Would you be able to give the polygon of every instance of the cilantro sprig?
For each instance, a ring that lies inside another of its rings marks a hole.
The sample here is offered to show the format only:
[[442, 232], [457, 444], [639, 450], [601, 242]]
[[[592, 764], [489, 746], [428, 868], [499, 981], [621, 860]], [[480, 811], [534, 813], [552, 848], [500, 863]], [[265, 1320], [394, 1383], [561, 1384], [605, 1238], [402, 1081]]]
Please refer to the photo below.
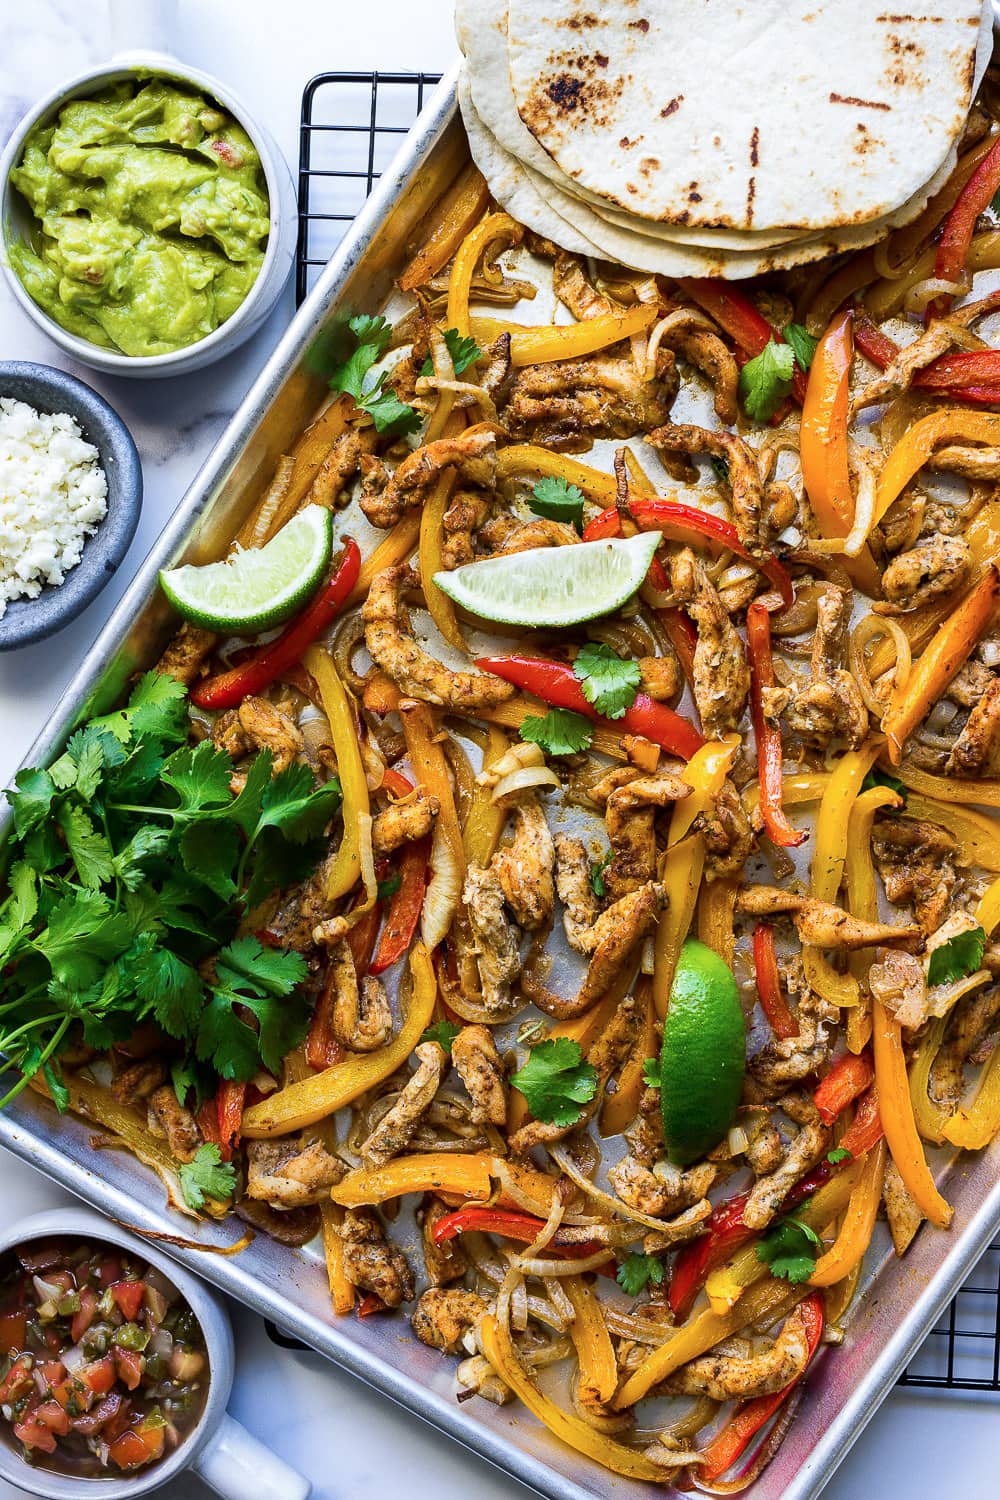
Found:
[[196, 1212], [201, 1210], [208, 1198], [220, 1201], [228, 1201], [234, 1194], [236, 1177], [235, 1170], [231, 1163], [222, 1163], [219, 1147], [213, 1143], [206, 1143], [199, 1146], [192, 1160], [182, 1165], [178, 1174], [181, 1190], [186, 1203]]
[[579, 1042], [563, 1037], [539, 1042], [531, 1050], [527, 1062], [511, 1079], [511, 1084], [525, 1097], [534, 1119], [562, 1127], [573, 1125], [582, 1117], [582, 1107], [594, 1097], [597, 1085], [597, 1073], [593, 1065], [583, 1060]]
[[450, 1055], [454, 1041], [462, 1028], [458, 1024], [445, 1020], [441, 1020], [426, 1028], [420, 1037], [420, 1042], [436, 1042]]
[[591, 864], [589, 875], [589, 884], [595, 896], [602, 900], [606, 894], [606, 883], [604, 875], [613, 858], [613, 851], [609, 849], [602, 856], [600, 860]]
[[662, 1284], [664, 1277], [664, 1267], [662, 1261], [653, 1256], [637, 1253], [633, 1253], [628, 1255], [618, 1268], [616, 1275], [617, 1282], [629, 1296], [637, 1296], [650, 1284], [657, 1286]]
[[771, 339], [761, 352], [742, 367], [739, 379], [739, 393], [746, 414], [754, 421], [768, 422], [790, 392], [795, 369], [795, 354], [791, 345]]
[[[451, 359], [456, 378], [481, 357], [482, 351], [474, 338], [462, 336], [456, 328], [450, 328], [444, 331], [444, 341]], [[432, 358], [428, 355], [423, 364], [420, 371], [421, 376], [426, 377], [433, 375], [434, 371]]]
[[792, 348], [796, 362], [803, 373], [808, 373], [818, 344], [818, 339], [810, 334], [806, 328], [802, 325], [793, 322], [786, 325], [782, 331], [786, 343]]
[[928, 964], [928, 985], [935, 985], [957, 981], [977, 971], [981, 966], [986, 944], [986, 933], [981, 925], [958, 933], [932, 951]]
[[587, 642], [578, 652], [573, 663], [574, 674], [580, 682], [584, 696], [600, 714], [611, 719], [622, 718], [634, 702], [642, 680], [638, 660], [622, 659], [607, 644]]
[[529, 509], [538, 516], [573, 525], [578, 531], [582, 530], [584, 496], [578, 487], [560, 476], [545, 476], [535, 484], [528, 499]]
[[349, 320], [348, 328], [355, 341], [355, 348], [346, 360], [335, 369], [329, 379], [330, 389], [351, 395], [358, 406], [372, 417], [377, 432], [403, 435], [416, 431], [423, 422], [420, 413], [413, 407], [400, 401], [391, 389], [386, 389], [388, 371], [382, 371], [366, 391], [365, 386], [371, 369], [385, 356], [391, 340], [391, 327], [382, 316], [360, 315]]
[[[756, 1246], [756, 1257], [768, 1266], [772, 1275], [795, 1284], [807, 1281], [814, 1271], [821, 1240], [815, 1231], [800, 1218], [794, 1215], [785, 1215]], [[807, 1199], [802, 1209], [809, 1203]]]
[[590, 723], [585, 717], [570, 710], [552, 709], [543, 716], [529, 715], [522, 721], [519, 732], [522, 740], [537, 744], [548, 754], [556, 756], [573, 754], [588, 749], [593, 740], [593, 731]]

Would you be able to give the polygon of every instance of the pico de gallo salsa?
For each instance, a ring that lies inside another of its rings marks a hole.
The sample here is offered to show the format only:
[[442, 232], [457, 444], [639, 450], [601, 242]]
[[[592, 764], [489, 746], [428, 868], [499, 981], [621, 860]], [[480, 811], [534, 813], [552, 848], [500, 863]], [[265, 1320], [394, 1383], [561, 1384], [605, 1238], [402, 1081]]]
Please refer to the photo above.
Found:
[[165, 1276], [123, 1249], [62, 1239], [17, 1246], [0, 1276], [0, 1430], [30, 1464], [85, 1478], [139, 1470], [174, 1450], [196, 1424], [204, 1406], [209, 1382], [209, 1367], [201, 1328], [190, 1308]]

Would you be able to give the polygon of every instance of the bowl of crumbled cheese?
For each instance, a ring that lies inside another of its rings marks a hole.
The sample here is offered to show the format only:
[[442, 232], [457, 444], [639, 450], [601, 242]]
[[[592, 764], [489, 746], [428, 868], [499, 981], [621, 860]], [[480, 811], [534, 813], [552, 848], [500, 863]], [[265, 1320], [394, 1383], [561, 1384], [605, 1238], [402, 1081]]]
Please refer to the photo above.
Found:
[[43, 639], [64, 627], [98, 595], [123, 560], [138, 524], [142, 497], [142, 475], [138, 454], [128, 429], [111, 407], [86, 384], [63, 371], [31, 362], [0, 362], [0, 651]]

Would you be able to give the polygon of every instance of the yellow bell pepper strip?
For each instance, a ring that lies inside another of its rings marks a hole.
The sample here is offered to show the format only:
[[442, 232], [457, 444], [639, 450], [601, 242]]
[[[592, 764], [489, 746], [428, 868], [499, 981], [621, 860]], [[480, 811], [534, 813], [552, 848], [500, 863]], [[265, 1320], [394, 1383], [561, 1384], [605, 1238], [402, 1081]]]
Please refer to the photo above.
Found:
[[435, 574], [443, 571], [442, 541], [444, 516], [450, 504], [457, 480], [456, 471], [452, 468], [441, 474], [421, 512], [419, 539], [419, 568], [425, 602], [434, 625], [447, 642], [460, 651], [468, 652], [468, 645], [457, 622], [454, 604], [442, 591], [434, 581]]
[[347, 1278], [344, 1261], [344, 1245], [338, 1230], [343, 1217], [342, 1211], [333, 1203], [321, 1203], [320, 1208], [323, 1246], [333, 1310], [336, 1316], [344, 1316], [352, 1311], [355, 1303], [355, 1289], [353, 1283]]
[[920, 1041], [912, 1058], [909, 1069], [909, 1087], [915, 1123], [919, 1134], [925, 1140], [939, 1145], [945, 1138], [945, 1131], [950, 1114], [932, 1099], [929, 1092], [930, 1074], [938, 1052], [943, 1042], [949, 1019], [948, 1015], [933, 1019]]
[[[341, 395], [328, 404], [321, 413], [305, 430], [292, 450], [293, 467], [289, 483], [280, 503], [257, 545], [264, 545], [293, 515], [309, 490], [318, 471], [334, 442], [345, 430], [349, 413], [354, 409], [353, 397]], [[257, 523], [259, 507], [255, 507], [237, 534], [236, 540], [243, 546], [249, 546]]]
[[1000, 807], [1000, 779], [978, 779], [937, 776], [902, 762], [893, 772], [909, 791], [915, 791], [939, 802], [962, 804], [977, 804], [992, 807]]
[[416, 779], [430, 795], [438, 799], [439, 810], [435, 825], [430, 859], [431, 875], [425, 896], [421, 924], [422, 940], [430, 952], [446, 935], [461, 896], [466, 867], [464, 847], [447, 760], [437, 738], [438, 730], [434, 715], [428, 705], [415, 699], [402, 699], [399, 710], [409, 757]]
[[988, 939], [991, 935], [1000, 920], [1000, 879], [996, 879], [986, 890], [978, 903], [975, 914], [975, 921], [984, 928]]
[[[476, 709], [476, 717], [486, 723], [518, 730], [526, 718], [533, 716], [543, 716], [548, 709], [540, 700], [518, 695], [493, 708]], [[623, 735], [597, 724], [592, 726], [591, 750], [620, 762], [628, 758], [623, 745]]]
[[263, 1139], [295, 1132], [326, 1118], [390, 1076], [407, 1060], [432, 1018], [437, 997], [437, 984], [428, 952], [419, 941], [410, 952], [409, 965], [413, 983], [406, 1014], [398, 1034], [385, 1046], [366, 1054], [351, 1054], [341, 1062], [279, 1090], [256, 1103], [243, 1113], [242, 1135], [246, 1138]]
[[556, 1404], [543, 1394], [527, 1373], [519, 1358], [508, 1330], [491, 1314], [487, 1314], [478, 1326], [482, 1352], [496, 1373], [541, 1423], [566, 1445], [590, 1458], [607, 1470], [631, 1479], [662, 1485], [670, 1482], [669, 1472], [640, 1453], [602, 1434], [582, 1418]]
[[399, 279], [399, 288], [405, 292], [411, 292], [423, 286], [448, 263], [486, 208], [489, 201], [489, 189], [477, 168], [470, 162], [463, 169], [431, 212], [432, 227], [418, 250], [408, 263]]
[[850, 1274], [863, 1258], [870, 1244], [880, 1204], [886, 1164], [886, 1141], [880, 1140], [864, 1158], [861, 1176], [853, 1192], [833, 1245], [817, 1260], [815, 1268], [809, 1279], [809, 1284], [818, 1287], [831, 1287]]
[[983, 1072], [974, 1101], [967, 1107], [959, 1108], [944, 1126], [945, 1138], [959, 1148], [972, 1151], [981, 1149], [991, 1142], [1000, 1129], [1000, 1050], [995, 1050]]
[[740, 745], [739, 735], [731, 735], [720, 741], [711, 741], [695, 752], [685, 767], [681, 777], [692, 789], [692, 794], [674, 805], [661, 876], [669, 897], [669, 904], [658, 922], [654, 942], [653, 998], [656, 1014], [661, 1020], [666, 1014], [680, 950], [691, 926], [701, 882], [705, 858], [704, 840], [701, 834], [688, 835], [695, 817], [710, 810], [723, 785]]
[[434, 1151], [400, 1157], [375, 1170], [360, 1168], [351, 1171], [331, 1189], [331, 1200], [343, 1207], [374, 1205], [415, 1192], [443, 1193], [485, 1203], [492, 1191], [490, 1176], [492, 1157], [487, 1153], [457, 1153]]
[[385, 569], [396, 566], [411, 555], [418, 543], [421, 519], [419, 512], [408, 512], [389, 532], [370, 556], [363, 560], [357, 581], [346, 603], [345, 608], [358, 604], [366, 598], [375, 577]]
[[992, 562], [980, 581], [956, 608], [915, 663], [902, 688], [893, 691], [881, 726], [887, 738], [890, 761], [896, 766], [900, 763], [906, 740], [945, 691], [972, 652], [993, 618], [1000, 598], [1000, 568]]
[[637, 984], [636, 997], [643, 1014], [643, 1021], [638, 1038], [629, 1057], [620, 1071], [615, 1092], [605, 1094], [599, 1117], [599, 1131], [602, 1137], [611, 1137], [622, 1133], [635, 1118], [638, 1112], [640, 1098], [645, 1087], [644, 1068], [646, 1059], [654, 1056], [656, 1051], [655, 1009], [653, 1005], [651, 985], [645, 976]]
[[491, 345], [501, 333], [511, 333], [510, 357], [513, 367], [576, 359], [592, 354], [649, 329], [658, 316], [658, 310], [654, 305], [638, 303], [630, 307], [584, 319], [575, 323], [555, 325], [520, 325], [502, 320], [476, 316], [471, 318], [471, 332], [482, 346]]
[[[467, 863], [485, 868], [496, 849], [506, 820], [506, 809], [492, 801], [492, 788], [476, 783], [471, 805], [463, 830], [463, 842]], [[482, 768], [487, 771], [509, 749], [509, 741], [500, 729], [492, 725], [483, 731], [476, 726], [463, 725], [461, 731], [479, 745], [483, 755]]]
[[794, 828], [785, 815], [782, 804], [782, 739], [779, 725], [764, 712], [765, 693], [775, 685], [771, 647], [770, 596], [752, 602], [747, 610], [746, 631], [751, 680], [751, 717], [753, 722], [758, 770], [759, 805], [765, 828], [772, 842], [780, 847], [796, 847], [804, 841], [807, 834]]
[[995, 819], [976, 812], [972, 809], [942, 802], [915, 792], [908, 792], [906, 799], [906, 816], [936, 824], [951, 834], [959, 842], [962, 863], [974, 865], [994, 873], [1000, 872], [1000, 830]]
[[[932, 244], [900, 276], [873, 282], [862, 299], [867, 312], [875, 322], [882, 322], [899, 314], [903, 309], [907, 295], [914, 286], [934, 275], [935, 248]], [[1000, 267], [1000, 232], [993, 230], [976, 235], [971, 244], [967, 259], [967, 271], [974, 272]]]
[[342, 810], [343, 836], [332, 867], [327, 875], [326, 898], [330, 903], [346, 895], [359, 881], [362, 873], [360, 840], [363, 835], [360, 819], [370, 817], [370, 802], [366, 776], [360, 752], [355, 713], [331, 658], [321, 646], [312, 646], [304, 653], [303, 662], [318, 685], [323, 709], [330, 727], [343, 799]]
[[589, 1284], [579, 1274], [560, 1278], [560, 1284], [572, 1303], [576, 1316], [569, 1325], [569, 1331], [578, 1359], [578, 1394], [580, 1401], [589, 1406], [607, 1403], [614, 1395], [618, 1382], [618, 1370], [613, 1346], [598, 1300]]
[[918, 1207], [927, 1219], [939, 1227], [948, 1228], [954, 1211], [937, 1190], [928, 1167], [914, 1118], [900, 1027], [878, 999], [873, 997], [873, 1048], [882, 1122], [891, 1155], [903, 1181]]
[[548, 477], [562, 478], [579, 488], [587, 498], [605, 507], [615, 506], [617, 497], [617, 485], [614, 476], [591, 467], [569, 456], [533, 444], [516, 444], [504, 448], [497, 454], [497, 482], [522, 477], [537, 479]]
[[509, 245], [520, 243], [524, 235], [524, 228], [506, 213], [499, 212], [490, 214], [479, 222], [464, 238], [455, 256], [449, 283], [447, 310], [447, 326], [455, 329], [462, 338], [470, 336], [470, 320], [469, 303], [471, 286], [476, 267], [485, 251], [493, 244], [502, 241]]
[[858, 795], [850, 811], [845, 864], [845, 873], [849, 911], [855, 916], [867, 921], [878, 921], [878, 895], [870, 847], [873, 822], [878, 809], [887, 806], [902, 808], [904, 799], [889, 787], [874, 787]]
[[993, 445], [1000, 444], [1000, 414], [980, 413], [944, 407], [921, 418], [911, 426], [889, 454], [878, 481], [872, 527], [878, 524], [912, 478], [927, 461], [936, 446], [945, 441], [970, 441]]

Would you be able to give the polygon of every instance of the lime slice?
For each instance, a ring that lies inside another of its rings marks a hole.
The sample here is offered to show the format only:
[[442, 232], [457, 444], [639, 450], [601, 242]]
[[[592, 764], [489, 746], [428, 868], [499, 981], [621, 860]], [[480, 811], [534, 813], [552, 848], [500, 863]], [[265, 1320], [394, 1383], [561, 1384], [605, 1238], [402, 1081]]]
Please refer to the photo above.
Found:
[[505, 624], [539, 627], [565, 627], [611, 613], [622, 606], [642, 585], [661, 536], [656, 531], [624, 539], [611, 539], [552, 548], [539, 548], [464, 565], [452, 571], [435, 573], [433, 582], [458, 605], [480, 618]]
[[161, 586], [173, 606], [184, 618], [204, 628], [227, 633], [255, 633], [282, 623], [297, 611], [315, 591], [328, 569], [332, 550], [332, 514], [323, 507], [311, 503], [285, 524], [267, 545], [255, 550], [239, 550], [225, 561], [202, 566], [188, 565], [160, 572]]
[[682, 948], [673, 982], [664, 1027], [661, 1057], [661, 1105], [668, 1160], [683, 1167], [701, 1158], [723, 1139], [735, 1116], [741, 1095], [745, 1068], [745, 1025], [736, 981], [730, 969], [714, 951], [696, 940], [688, 940]]

